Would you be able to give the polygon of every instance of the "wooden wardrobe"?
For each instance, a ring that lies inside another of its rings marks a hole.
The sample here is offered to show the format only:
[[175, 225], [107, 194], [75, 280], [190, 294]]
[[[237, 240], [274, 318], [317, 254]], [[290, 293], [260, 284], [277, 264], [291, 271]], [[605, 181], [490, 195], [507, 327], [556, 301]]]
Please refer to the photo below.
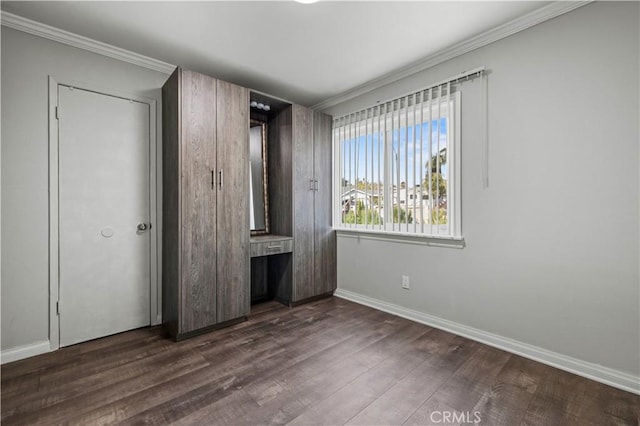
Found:
[[248, 89], [193, 72], [177, 68], [163, 87], [163, 248], [162, 253], [163, 291], [163, 322], [170, 335], [177, 340], [247, 317], [250, 307], [249, 183], [248, 104]]
[[298, 105], [293, 105], [280, 113], [270, 124], [269, 174], [270, 212], [272, 233], [293, 236], [293, 257], [274, 259], [271, 266], [274, 273], [270, 280], [277, 281], [276, 299], [288, 304], [296, 304], [319, 296], [330, 295], [336, 288], [336, 237], [332, 225], [332, 117]]

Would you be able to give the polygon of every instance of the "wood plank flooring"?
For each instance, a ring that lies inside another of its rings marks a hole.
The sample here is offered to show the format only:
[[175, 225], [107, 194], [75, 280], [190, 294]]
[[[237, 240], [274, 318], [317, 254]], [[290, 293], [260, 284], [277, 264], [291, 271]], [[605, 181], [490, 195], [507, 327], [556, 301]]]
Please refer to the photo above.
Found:
[[478, 424], [487, 425], [638, 425], [640, 397], [467, 339], [334, 297], [290, 309], [273, 302], [256, 306], [249, 321], [177, 343], [166, 339], [158, 327], [135, 330], [1, 366], [1, 424], [100, 424], [261, 425], [266, 424], [381, 425]]

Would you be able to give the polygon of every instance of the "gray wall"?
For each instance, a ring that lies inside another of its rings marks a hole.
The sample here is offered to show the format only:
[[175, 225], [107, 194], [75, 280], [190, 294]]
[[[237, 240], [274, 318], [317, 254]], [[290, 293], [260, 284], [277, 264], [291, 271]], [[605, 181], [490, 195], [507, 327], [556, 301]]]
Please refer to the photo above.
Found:
[[[482, 187], [477, 83], [463, 88], [463, 232], [468, 246], [462, 250], [435, 248], [362, 239], [339, 238], [338, 287], [635, 375], [639, 374], [639, 198], [638, 3], [595, 3], [328, 110], [334, 117], [420, 87], [483, 64], [491, 70], [489, 93], [491, 162], [489, 189]], [[158, 99], [165, 75], [2, 27], [1, 266], [2, 351], [48, 339], [47, 75], [63, 80], [78, 80]], [[411, 291], [400, 289], [400, 275], [411, 275]]]
[[160, 110], [161, 93], [160, 88], [167, 78], [164, 74], [2, 27], [1, 54], [2, 64], [1, 77], [2, 137], [1, 154], [1, 225], [2, 229], [1, 252], [1, 350], [6, 350], [48, 340], [49, 329], [48, 238], [48, 76], [53, 75], [59, 81], [78, 81], [156, 99]]
[[[490, 186], [486, 190], [482, 184], [482, 151], [479, 137], [479, 83], [465, 84], [462, 91], [462, 220], [467, 247], [461, 250], [341, 237], [338, 241], [338, 274], [339, 288], [637, 376], [640, 372], [639, 217], [639, 4], [633, 3], [594, 3], [325, 111], [336, 117], [408, 92], [484, 64], [489, 70]], [[400, 283], [403, 273], [411, 276], [411, 291], [401, 290]]]

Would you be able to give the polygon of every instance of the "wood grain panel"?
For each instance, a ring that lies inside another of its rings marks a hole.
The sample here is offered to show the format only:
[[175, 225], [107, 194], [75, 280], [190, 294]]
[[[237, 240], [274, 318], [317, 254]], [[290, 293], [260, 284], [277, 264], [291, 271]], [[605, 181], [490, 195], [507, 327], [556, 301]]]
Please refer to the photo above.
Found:
[[336, 236], [332, 226], [332, 117], [315, 111], [313, 115], [314, 165], [314, 171], [315, 177], [318, 181], [314, 199], [314, 290], [316, 295], [332, 292], [336, 289], [337, 280]]
[[217, 241], [217, 321], [222, 322], [248, 315], [250, 307], [250, 252], [249, 241], [250, 235], [249, 212], [249, 97], [247, 89], [236, 85], [218, 80], [217, 89], [217, 170], [223, 174], [218, 176], [217, 221], [218, 226]]
[[182, 256], [181, 279], [181, 318], [179, 333], [185, 333], [215, 324], [216, 320], [216, 199], [217, 191], [212, 186], [212, 173], [216, 167], [216, 80], [210, 77], [185, 70], [182, 74], [181, 149], [182, 190], [181, 209]]
[[163, 122], [162, 127], [163, 133], [162, 154], [163, 158], [162, 177], [162, 224], [163, 228], [162, 237], [162, 286], [163, 322], [168, 332], [174, 336], [178, 333], [179, 306], [180, 266], [180, 257], [181, 243], [179, 229], [180, 218], [179, 211], [180, 189], [180, 125], [179, 118], [181, 69], [177, 68], [163, 86], [162, 91]]
[[[268, 179], [270, 203], [270, 217], [271, 233], [293, 237], [293, 160], [292, 119], [293, 107], [287, 107], [268, 123]], [[273, 256], [269, 260], [269, 279], [276, 299], [287, 304], [291, 302], [293, 273], [292, 255]]]
[[294, 172], [293, 179], [294, 209], [294, 225], [293, 284], [292, 301], [296, 302], [311, 297], [315, 295], [314, 282], [314, 213], [313, 209], [314, 201], [314, 192], [311, 188], [310, 180], [313, 179], [313, 169], [314, 165], [313, 154], [312, 110], [294, 104], [292, 114]]
[[269, 210], [271, 233], [288, 236], [293, 236], [293, 196], [292, 187], [293, 181], [292, 158], [292, 107], [289, 107], [268, 123], [268, 174]]

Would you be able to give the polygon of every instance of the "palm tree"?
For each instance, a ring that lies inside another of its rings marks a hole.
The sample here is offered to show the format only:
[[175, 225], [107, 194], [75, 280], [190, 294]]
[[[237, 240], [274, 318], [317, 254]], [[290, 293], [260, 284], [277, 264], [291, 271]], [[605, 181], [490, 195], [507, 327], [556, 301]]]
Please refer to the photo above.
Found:
[[447, 160], [447, 149], [448, 148], [444, 147], [435, 155], [429, 161], [426, 166], [431, 169], [432, 174], [438, 173], [442, 174], [442, 166], [446, 164]]
[[433, 194], [437, 193], [440, 197], [446, 195], [447, 187], [446, 181], [443, 177], [442, 172], [442, 167], [447, 163], [447, 148], [444, 147], [426, 163], [426, 167], [431, 171], [431, 182], [429, 182], [429, 171], [425, 177], [423, 185], [429, 192]]

